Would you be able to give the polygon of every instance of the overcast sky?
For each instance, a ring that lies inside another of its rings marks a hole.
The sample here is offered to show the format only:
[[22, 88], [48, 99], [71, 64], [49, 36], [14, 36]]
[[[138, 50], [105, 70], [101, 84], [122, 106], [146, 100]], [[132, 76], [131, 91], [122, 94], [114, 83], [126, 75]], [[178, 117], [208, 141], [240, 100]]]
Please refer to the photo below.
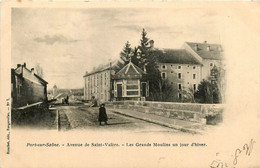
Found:
[[202, 42], [206, 40], [210, 43], [220, 43], [219, 22], [222, 19], [217, 12], [210, 9], [204, 10], [194, 8], [190, 9], [150, 9], [140, 8], [136, 9], [130, 8], [116, 8], [104, 9], [100, 8], [90, 9], [52, 9], [48, 8], [36, 9], [22, 8], [18, 9], [12, 8], [12, 67], [15, 68], [17, 64], [27, 62], [27, 67], [32, 68], [38, 63], [42, 66], [44, 73], [44, 79], [49, 82], [48, 88], [52, 88], [55, 83], [60, 88], [83, 88], [83, 76], [86, 71], [91, 71], [94, 66], [119, 58], [119, 54], [123, 47], [126, 41], [130, 42], [132, 47], [137, 46], [140, 40], [142, 28], [146, 28], [149, 38], [154, 40], [156, 48], [180, 48], [185, 41], [194, 42]]

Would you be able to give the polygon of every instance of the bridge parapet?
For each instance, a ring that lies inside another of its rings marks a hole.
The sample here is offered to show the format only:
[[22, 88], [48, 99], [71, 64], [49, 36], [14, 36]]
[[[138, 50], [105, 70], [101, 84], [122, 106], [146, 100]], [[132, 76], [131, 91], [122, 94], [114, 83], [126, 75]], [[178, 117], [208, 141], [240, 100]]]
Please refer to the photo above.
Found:
[[186, 103], [164, 102], [141, 101], [118, 101], [116, 102], [106, 102], [106, 106], [109, 108], [118, 109], [129, 109], [137, 111], [143, 113], [147, 113], [165, 117], [196, 122], [205, 123], [214, 125], [219, 123], [222, 122], [223, 118], [224, 106], [226, 105], [220, 104], [208, 104]]

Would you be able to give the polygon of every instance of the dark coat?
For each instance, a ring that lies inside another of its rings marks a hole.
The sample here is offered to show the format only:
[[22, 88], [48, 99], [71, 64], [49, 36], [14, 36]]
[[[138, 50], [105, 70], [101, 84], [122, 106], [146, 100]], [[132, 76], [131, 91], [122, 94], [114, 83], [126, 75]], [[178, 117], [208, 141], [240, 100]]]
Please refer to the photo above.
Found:
[[106, 112], [106, 111], [105, 107], [100, 107], [99, 110], [99, 122], [103, 121], [107, 121], [108, 119]]

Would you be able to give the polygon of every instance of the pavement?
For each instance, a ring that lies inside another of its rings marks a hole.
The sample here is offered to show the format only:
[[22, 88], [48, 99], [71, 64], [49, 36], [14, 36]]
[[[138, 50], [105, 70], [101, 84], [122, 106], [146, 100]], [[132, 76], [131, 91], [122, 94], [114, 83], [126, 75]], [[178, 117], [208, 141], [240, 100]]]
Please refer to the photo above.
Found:
[[68, 105], [56, 105], [55, 109], [56, 107], [60, 114], [60, 130], [64, 131], [74, 129], [80, 130], [101, 131], [131, 131], [131, 133], [153, 133], [176, 134], [186, 134], [184, 132], [157, 124], [150, 122], [145, 121], [138, 118], [131, 117], [107, 110], [108, 120], [108, 125], [104, 125], [104, 122], [100, 127], [98, 120], [98, 107], [90, 108], [88, 106], [81, 104], [72, 104]]
[[184, 132], [195, 134], [203, 134], [207, 133], [210, 129], [213, 129], [213, 127], [211, 126], [195, 122], [188, 121], [170, 118], [168, 118], [152, 114], [139, 112], [129, 109], [121, 109], [106, 108], [108, 112], [109, 111], [118, 114], [137, 119], [152, 123], [178, 130]]

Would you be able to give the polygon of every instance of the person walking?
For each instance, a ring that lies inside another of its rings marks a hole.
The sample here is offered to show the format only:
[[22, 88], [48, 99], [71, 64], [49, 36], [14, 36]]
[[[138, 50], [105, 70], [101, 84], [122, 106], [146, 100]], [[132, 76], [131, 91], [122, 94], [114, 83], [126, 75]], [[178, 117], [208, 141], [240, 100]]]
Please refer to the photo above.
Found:
[[95, 96], [92, 96], [92, 102], [91, 100], [92, 105], [91, 103], [90, 107], [97, 107], [98, 106], [97, 103], [97, 99], [96, 101]]
[[98, 122], [99, 120], [99, 124], [100, 126], [102, 122], [106, 122], [105, 123], [107, 126], [107, 122], [108, 118], [106, 113], [105, 104], [101, 104], [99, 110], [99, 117]]
[[66, 104], [70, 105], [69, 104], [69, 96], [67, 94], [66, 100]]

